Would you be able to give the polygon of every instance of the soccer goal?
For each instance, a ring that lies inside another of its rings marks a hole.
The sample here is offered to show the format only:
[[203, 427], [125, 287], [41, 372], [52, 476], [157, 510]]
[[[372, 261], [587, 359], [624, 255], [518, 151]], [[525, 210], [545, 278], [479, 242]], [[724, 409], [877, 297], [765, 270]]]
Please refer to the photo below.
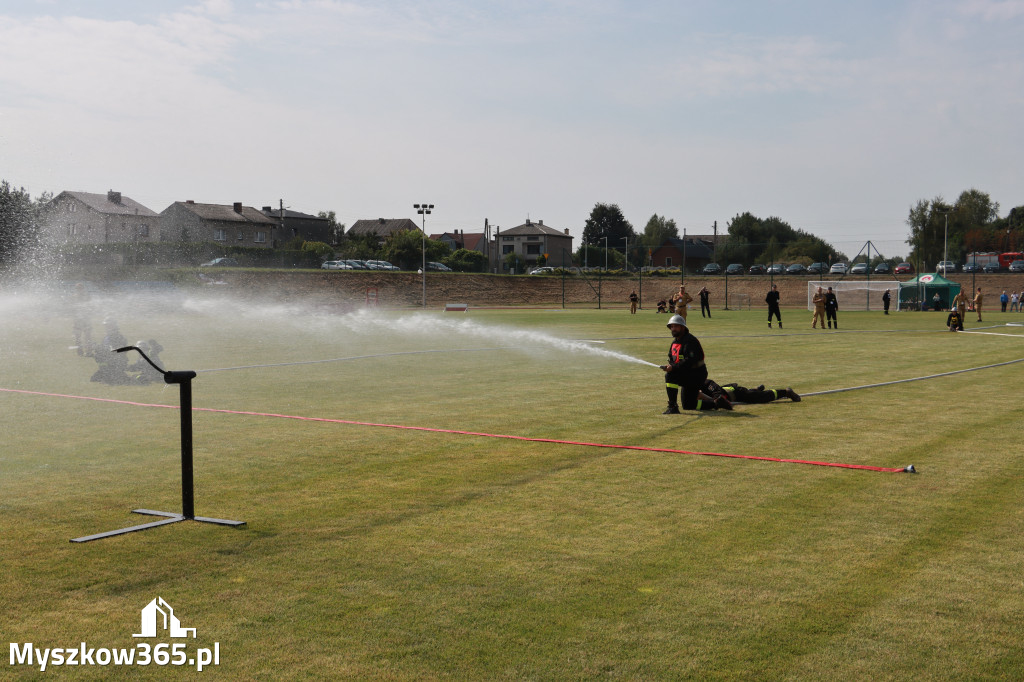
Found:
[[751, 306], [751, 298], [750, 294], [744, 293], [729, 293], [727, 299], [726, 308], [732, 310], [750, 310]]
[[888, 280], [868, 281], [864, 280], [852, 281], [840, 280], [842, 281], [809, 281], [807, 291], [807, 309], [813, 312], [814, 306], [812, 299], [819, 285], [825, 293], [830, 286], [836, 295], [840, 311], [845, 310], [883, 310], [884, 306], [882, 296], [886, 290], [890, 290], [895, 308], [895, 302], [898, 298], [899, 284], [896, 280]]

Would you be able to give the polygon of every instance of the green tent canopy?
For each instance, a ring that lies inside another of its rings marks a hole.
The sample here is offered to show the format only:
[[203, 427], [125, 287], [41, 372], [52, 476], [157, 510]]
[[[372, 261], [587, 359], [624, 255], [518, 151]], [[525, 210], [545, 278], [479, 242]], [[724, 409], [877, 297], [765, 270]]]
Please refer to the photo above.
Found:
[[960, 284], [944, 278], [936, 273], [921, 274], [911, 280], [899, 284], [899, 310], [921, 310], [923, 304], [923, 309], [934, 309], [934, 296], [938, 294], [941, 308], [949, 310], [952, 301], [961, 290]]

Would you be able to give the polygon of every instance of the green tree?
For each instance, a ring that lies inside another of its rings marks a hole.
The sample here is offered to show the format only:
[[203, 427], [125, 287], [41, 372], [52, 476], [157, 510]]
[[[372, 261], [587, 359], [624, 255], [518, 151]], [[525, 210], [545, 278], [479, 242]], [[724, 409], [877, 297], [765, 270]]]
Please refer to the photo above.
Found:
[[34, 204], [24, 188], [15, 189], [4, 179], [0, 184], [0, 263], [14, 263], [35, 238], [35, 218], [38, 206]]
[[483, 272], [487, 269], [488, 261], [487, 256], [479, 252], [460, 248], [441, 261], [453, 270], [460, 272]]
[[315, 253], [318, 258], [322, 261], [330, 259], [333, 255], [334, 251], [332, 247], [324, 242], [310, 241], [306, 241], [302, 243], [301, 250]]
[[679, 239], [679, 234], [678, 227], [673, 219], [667, 219], [654, 213], [648, 221], [640, 240], [643, 245], [648, 248], [655, 249], [659, 247], [669, 239]]
[[431, 262], [440, 261], [450, 253], [450, 247], [444, 242], [428, 239], [424, 241], [422, 233], [418, 230], [404, 230], [389, 235], [381, 250], [384, 259], [404, 270], [416, 270], [420, 268], [424, 259], [424, 248], [426, 253], [425, 260]]
[[526, 261], [520, 256], [514, 252], [510, 252], [504, 257], [503, 261], [506, 268], [511, 274], [521, 273], [525, 273]]
[[616, 248], [623, 249], [626, 245], [626, 241], [636, 242], [637, 236], [632, 226], [625, 218], [617, 205], [597, 203], [593, 209], [585, 224], [582, 243], [589, 245], [606, 246], [605, 237], [609, 248]]
[[344, 235], [345, 225], [339, 224], [336, 220], [336, 213], [333, 211], [319, 211], [318, 217], [326, 219], [328, 222], [331, 238], [331, 245], [337, 245], [341, 242]]

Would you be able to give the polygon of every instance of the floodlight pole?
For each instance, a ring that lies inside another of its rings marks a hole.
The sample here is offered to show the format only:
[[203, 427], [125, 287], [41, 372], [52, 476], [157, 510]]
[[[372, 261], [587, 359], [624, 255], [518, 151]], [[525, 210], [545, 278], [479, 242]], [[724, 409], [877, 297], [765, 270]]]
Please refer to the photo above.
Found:
[[204, 517], [196, 517], [194, 513], [194, 484], [191, 380], [196, 377], [196, 372], [190, 370], [182, 371], [165, 371], [160, 368], [141, 350], [133, 345], [115, 350], [119, 353], [135, 349], [155, 369], [163, 375], [165, 383], [180, 385], [181, 459], [182, 491], [182, 513], [138, 509], [132, 510], [133, 513], [165, 517], [163, 520], [72, 539], [72, 543], [82, 543], [179, 522], [187, 520], [235, 527], [245, 525], [245, 521], [237, 521]]
[[426, 309], [426, 272], [425, 249], [425, 215], [430, 214], [435, 205], [431, 204], [425, 204], [414, 204], [414, 208], [417, 209], [417, 213], [421, 215], [422, 233], [422, 293], [422, 307]]

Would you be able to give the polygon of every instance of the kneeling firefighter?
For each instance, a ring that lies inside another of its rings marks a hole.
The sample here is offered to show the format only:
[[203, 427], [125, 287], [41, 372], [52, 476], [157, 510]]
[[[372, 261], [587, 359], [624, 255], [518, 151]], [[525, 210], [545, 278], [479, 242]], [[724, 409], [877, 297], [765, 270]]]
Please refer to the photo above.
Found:
[[673, 338], [668, 355], [669, 363], [660, 367], [665, 373], [665, 383], [668, 400], [668, 407], [663, 414], [679, 414], [679, 406], [676, 399], [682, 390], [682, 408], [688, 410], [697, 410], [732, 409], [731, 403], [724, 394], [715, 399], [701, 392], [708, 375], [701, 344], [689, 331], [684, 318], [674, 314], [666, 325], [672, 334]]

